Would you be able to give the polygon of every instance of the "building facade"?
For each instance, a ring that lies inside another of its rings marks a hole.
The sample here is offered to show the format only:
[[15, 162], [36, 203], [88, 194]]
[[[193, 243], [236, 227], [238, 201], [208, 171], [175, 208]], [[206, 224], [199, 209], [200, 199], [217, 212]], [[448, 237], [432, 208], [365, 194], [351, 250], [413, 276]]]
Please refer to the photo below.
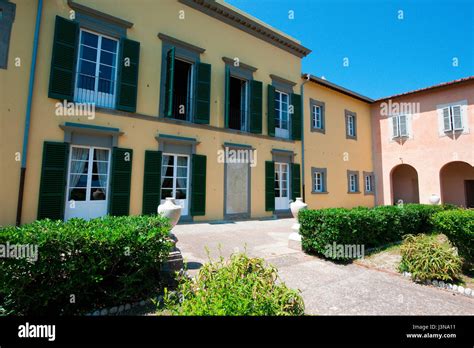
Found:
[[377, 204], [393, 204], [401, 202], [429, 203], [439, 197], [441, 202], [474, 208], [474, 77], [463, 79], [379, 100], [372, 105], [372, 124], [375, 147], [375, 158], [377, 182]]
[[[21, 207], [20, 224], [40, 218], [68, 219], [74, 217], [92, 218], [108, 214], [119, 215], [152, 213], [166, 197], [173, 197], [183, 208], [183, 220], [217, 220], [239, 218], [271, 217], [277, 211], [287, 212], [289, 201], [301, 195], [301, 132], [302, 116], [300, 90], [301, 58], [311, 52], [297, 41], [222, 2], [189, 0], [148, 2], [141, 7], [124, 0], [109, 2], [60, 0], [43, 2], [39, 8], [41, 23], [38, 33], [36, 66], [27, 139], [23, 195], [18, 195], [22, 169], [14, 154], [22, 149], [24, 126], [20, 120], [26, 112], [27, 97], [10, 90], [2, 104], [2, 120], [7, 123], [10, 116], [16, 120], [2, 127], [2, 133], [8, 134], [6, 151], [2, 149], [2, 162], [11, 184], [2, 189], [11, 200], [2, 202], [2, 225], [15, 223], [17, 201]], [[21, 1], [16, 8], [17, 19], [12, 24], [9, 63], [17, 56], [31, 57], [31, 51], [19, 47], [34, 47], [33, 32], [38, 1]], [[11, 64], [0, 72], [1, 86], [14, 85], [18, 80], [27, 85], [29, 60], [24, 58], [23, 80]], [[281, 178], [271, 180], [276, 170]], [[273, 185], [282, 185], [277, 191]]]
[[373, 169], [371, 126], [371, 106], [372, 100], [363, 96], [315, 76], [305, 75], [309, 77], [304, 87], [304, 164], [305, 200], [311, 208], [374, 206], [375, 183]]
[[[397, 118], [398, 135], [402, 135], [401, 125], [406, 124], [415, 136], [388, 137], [393, 126], [379, 112], [383, 100], [376, 101], [311, 75], [301, 75], [301, 60], [311, 52], [298, 41], [220, 0], [107, 1], [83, 0], [0, 0], [0, 59], [1, 173], [3, 180], [0, 225], [21, 224], [44, 218], [67, 220], [76, 217], [89, 219], [106, 215], [131, 215], [155, 213], [159, 204], [170, 197], [183, 207], [181, 222], [283, 217], [289, 215], [289, 203], [301, 195], [311, 208], [369, 206], [392, 203], [397, 200], [417, 201], [410, 168], [403, 166], [395, 171], [396, 187], [392, 194], [392, 170], [404, 161], [419, 171], [419, 202], [426, 202], [432, 193], [439, 193], [444, 201], [470, 205], [472, 167], [464, 167], [473, 164], [472, 113], [472, 81], [405, 96], [396, 99], [423, 98], [421, 118], [409, 123], [402, 117]], [[435, 115], [448, 109], [452, 133], [439, 131], [437, 139], [423, 125], [424, 120], [437, 130]], [[444, 154], [431, 157], [432, 165], [421, 167], [419, 162], [431, 147]], [[457, 109], [463, 114], [462, 129], [458, 129]], [[464, 197], [457, 178], [463, 172]], [[433, 177], [434, 172], [444, 174], [439, 180]]]

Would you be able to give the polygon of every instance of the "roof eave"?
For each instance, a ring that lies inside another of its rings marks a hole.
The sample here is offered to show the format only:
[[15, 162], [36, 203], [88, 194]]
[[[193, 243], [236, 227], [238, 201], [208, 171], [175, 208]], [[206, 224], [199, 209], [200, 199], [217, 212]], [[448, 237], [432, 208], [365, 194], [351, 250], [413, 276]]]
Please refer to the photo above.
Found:
[[313, 82], [331, 89], [351, 97], [367, 103], [371, 104], [375, 102], [376, 101], [372, 99], [338, 85], [321, 78], [315, 76], [310, 74], [302, 74], [303, 79], [304, 78], [308, 78], [306, 77], [309, 76], [309, 81]]
[[237, 12], [226, 6], [214, 0], [177, 0], [180, 2], [188, 6], [226, 23], [245, 32], [282, 49], [299, 57], [302, 58], [311, 53], [311, 50], [305, 47], [299, 43], [257, 22], [241, 13]]

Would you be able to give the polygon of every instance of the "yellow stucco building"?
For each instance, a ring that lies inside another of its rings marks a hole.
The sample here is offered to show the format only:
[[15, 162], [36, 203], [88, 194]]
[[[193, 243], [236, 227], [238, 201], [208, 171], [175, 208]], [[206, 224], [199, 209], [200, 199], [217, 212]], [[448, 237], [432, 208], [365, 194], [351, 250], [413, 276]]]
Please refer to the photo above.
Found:
[[106, 215], [146, 214], [156, 212], [157, 205], [170, 197], [183, 207], [182, 221], [195, 221], [257, 218], [288, 215], [289, 201], [303, 195], [310, 207], [372, 205], [374, 201], [369, 99], [314, 77], [301, 78], [301, 59], [310, 53], [300, 42], [221, 1], [199, 0], [128, 1], [58, 0], [0, 0], [6, 30], [0, 48], [1, 171], [3, 180], [0, 225], [31, 222], [39, 218], [69, 219], [74, 217], [91, 218]]

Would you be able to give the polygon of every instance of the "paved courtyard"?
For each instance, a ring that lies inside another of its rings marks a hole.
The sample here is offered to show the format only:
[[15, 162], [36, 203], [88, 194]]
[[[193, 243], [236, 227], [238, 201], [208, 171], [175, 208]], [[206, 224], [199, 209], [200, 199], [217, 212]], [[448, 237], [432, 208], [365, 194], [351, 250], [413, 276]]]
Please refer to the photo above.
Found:
[[235, 251], [246, 251], [249, 255], [262, 257], [278, 268], [281, 279], [290, 287], [300, 289], [305, 302], [307, 314], [330, 315], [474, 315], [474, 299], [429, 286], [416, 284], [396, 273], [366, 268], [357, 264], [340, 265], [288, 248], [288, 238], [293, 219], [282, 219], [280, 220], [252, 221], [213, 224], [209, 223], [178, 225], [173, 231], [179, 239], [177, 247], [181, 250], [191, 275], [198, 271], [199, 266], [210, 258], [214, 259], [220, 255], [227, 257]]

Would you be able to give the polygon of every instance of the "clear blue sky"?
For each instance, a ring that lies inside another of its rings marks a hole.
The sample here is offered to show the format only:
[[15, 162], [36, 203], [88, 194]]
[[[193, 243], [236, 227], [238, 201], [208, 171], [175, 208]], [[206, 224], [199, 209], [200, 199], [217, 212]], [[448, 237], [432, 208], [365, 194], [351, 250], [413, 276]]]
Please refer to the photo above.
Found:
[[[302, 71], [321, 77], [372, 98], [377, 98], [474, 75], [474, 0], [402, 0], [396, 1], [374, 0], [227, 0], [227, 2], [301, 41], [302, 44], [313, 51], [302, 63]], [[346, 56], [349, 60], [349, 67], [343, 67], [343, 60]], [[458, 59], [458, 67], [453, 67], [453, 57]], [[289, 11], [294, 11], [294, 19], [289, 19]], [[403, 19], [398, 19], [400, 9], [403, 13]]]

